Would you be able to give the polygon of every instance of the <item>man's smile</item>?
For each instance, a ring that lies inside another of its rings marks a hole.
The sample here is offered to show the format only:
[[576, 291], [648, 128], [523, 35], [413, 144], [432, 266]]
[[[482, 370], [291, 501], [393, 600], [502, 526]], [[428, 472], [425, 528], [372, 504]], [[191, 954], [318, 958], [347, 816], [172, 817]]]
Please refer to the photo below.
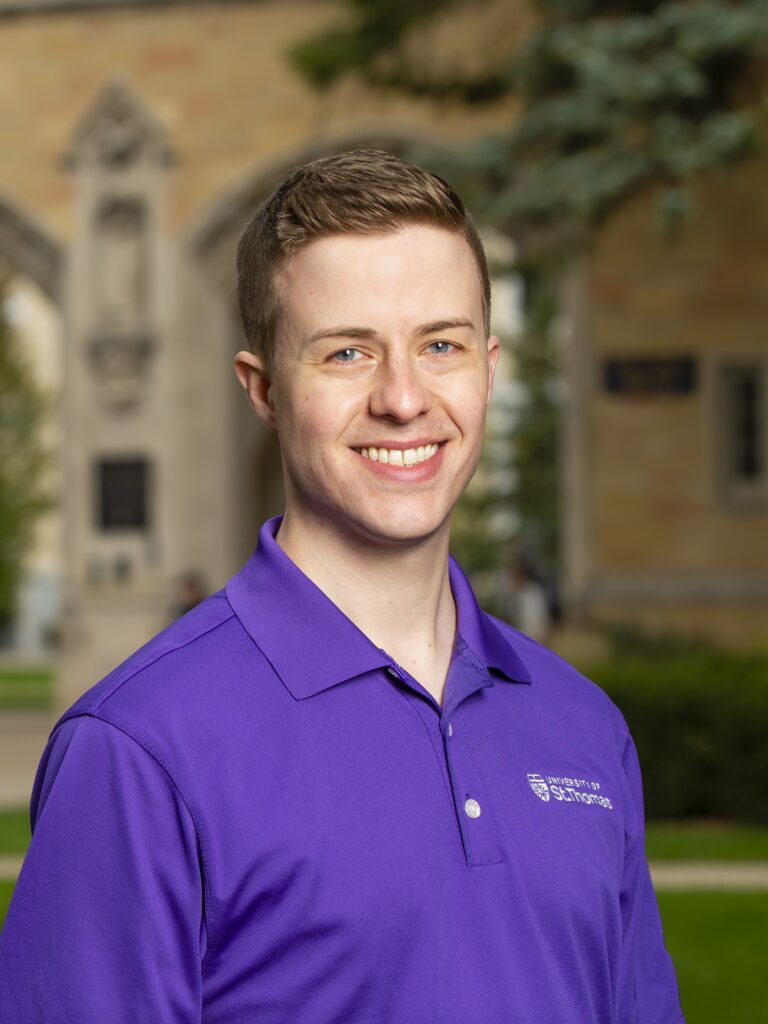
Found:
[[425, 462], [434, 457], [444, 442], [440, 442], [404, 448], [398, 447], [380, 447], [376, 446], [358, 447], [354, 449], [365, 458], [384, 464], [403, 467], [414, 466]]

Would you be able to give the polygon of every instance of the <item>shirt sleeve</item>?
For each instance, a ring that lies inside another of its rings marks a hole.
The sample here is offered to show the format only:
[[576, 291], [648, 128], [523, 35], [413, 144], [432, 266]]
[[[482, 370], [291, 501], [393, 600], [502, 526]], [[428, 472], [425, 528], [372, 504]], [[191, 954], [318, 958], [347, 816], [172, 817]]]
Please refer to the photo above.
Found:
[[665, 945], [661, 921], [645, 853], [645, 832], [641, 772], [634, 743], [627, 733], [623, 756], [623, 765], [632, 802], [634, 820], [627, 844], [620, 897], [622, 914], [623, 934], [621, 964], [618, 992], [617, 1024], [684, 1024], [674, 969]]
[[196, 830], [189, 811], [165, 769], [132, 737], [106, 721], [87, 715], [64, 720], [49, 739], [37, 772], [31, 805], [33, 836], [15, 888], [0, 942], [0, 1024], [134, 1024], [142, 1020], [159, 1024], [199, 1024], [201, 1017], [200, 963], [205, 947], [202, 876]]

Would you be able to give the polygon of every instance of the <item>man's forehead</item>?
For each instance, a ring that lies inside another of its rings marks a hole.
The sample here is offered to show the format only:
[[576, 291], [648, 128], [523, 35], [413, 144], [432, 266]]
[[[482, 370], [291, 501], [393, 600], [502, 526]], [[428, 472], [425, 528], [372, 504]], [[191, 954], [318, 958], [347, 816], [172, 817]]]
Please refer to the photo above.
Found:
[[284, 312], [301, 319], [303, 331], [312, 323], [310, 333], [339, 324], [375, 327], [375, 321], [388, 322], [396, 311], [412, 329], [431, 322], [464, 320], [478, 325], [482, 323], [482, 289], [479, 272], [471, 249], [461, 234], [430, 226], [414, 225], [390, 233], [373, 235], [341, 234], [314, 240], [287, 260], [277, 275], [278, 294]]

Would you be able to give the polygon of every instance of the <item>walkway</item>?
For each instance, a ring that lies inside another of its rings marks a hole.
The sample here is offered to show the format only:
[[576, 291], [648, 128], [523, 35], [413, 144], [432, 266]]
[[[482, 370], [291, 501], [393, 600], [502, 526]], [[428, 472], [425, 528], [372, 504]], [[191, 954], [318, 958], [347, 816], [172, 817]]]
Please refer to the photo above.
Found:
[[0, 807], [16, 807], [28, 805], [36, 770], [52, 727], [58, 717], [49, 711], [4, 711], [0, 712]]
[[[651, 864], [651, 872], [655, 888], [660, 891], [677, 890], [698, 890], [745, 891], [768, 890], [768, 863], [762, 862], [656, 862]], [[17, 877], [23, 858], [19, 856], [0, 856], [0, 881], [13, 880]]]

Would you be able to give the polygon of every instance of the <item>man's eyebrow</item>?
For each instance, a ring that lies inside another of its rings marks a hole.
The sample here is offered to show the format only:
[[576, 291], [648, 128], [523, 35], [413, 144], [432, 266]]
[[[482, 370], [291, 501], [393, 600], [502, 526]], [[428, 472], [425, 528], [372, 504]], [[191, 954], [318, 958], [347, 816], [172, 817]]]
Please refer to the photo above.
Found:
[[[376, 337], [377, 331], [372, 328], [349, 326], [337, 326], [315, 332], [306, 342], [307, 346], [325, 338], [367, 339]], [[439, 332], [463, 327], [474, 330], [474, 325], [471, 320], [464, 318], [451, 318], [429, 322], [418, 327], [415, 333], [419, 336], [424, 336]]]
[[423, 325], [417, 329], [417, 334], [422, 336], [453, 329], [464, 327], [474, 330], [474, 324], [469, 320], [465, 318], [452, 318], [434, 321]]
[[319, 340], [326, 338], [357, 338], [359, 339], [375, 337], [377, 333], [373, 328], [369, 328], [349, 326], [339, 326], [325, 329], [316, 332], [307, 339], [305, 345], [310, 345]]

